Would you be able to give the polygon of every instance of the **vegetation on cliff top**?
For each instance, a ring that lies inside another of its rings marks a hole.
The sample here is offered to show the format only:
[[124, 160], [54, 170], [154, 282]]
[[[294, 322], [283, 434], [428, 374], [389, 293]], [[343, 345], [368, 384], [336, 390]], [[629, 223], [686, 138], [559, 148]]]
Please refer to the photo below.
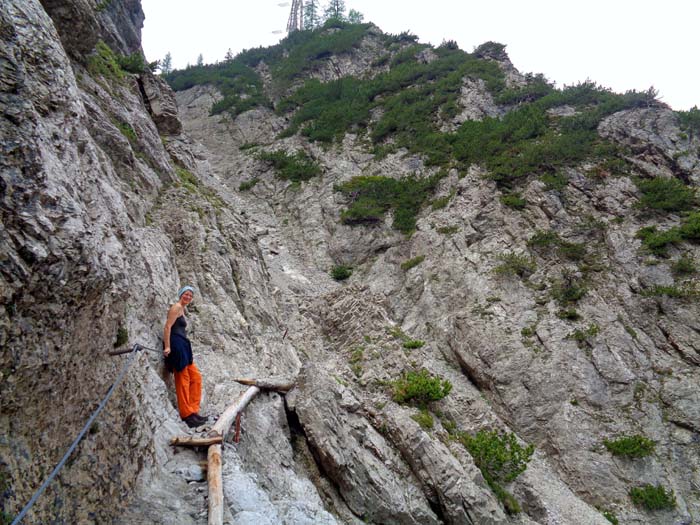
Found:
[[[509, 87], [498, 61], [507, 59], [503, 45], [490, 42], [468, 54], [451, 41], [436, 47], [417, 43], [415, 35], [384, 35], [370, 24], [355, 24], [332, 19], [314, 30], [294, 32], [274, 46], [247, 50], [223, 63], [191, 67], [165, 76], [175, 91], [201, 84], [212, 84], [220, 90], [224, 98], [212, 106], [212, 114], [228, 111], [235, 115], [254, 107], [265, 106], [290, 119], [282, 137], [300, 133], [312, 141], [330, 146], [352, 132], [362, 137], [379, 157], [402, 148], [423, 158], [426, 165], [465, 171], [472, 163], [482, 166], [499, 186], [509, 192], [504, 202], [521, 210], [528, 204], [514, 190], [524, 178], [539, 175], [550, 190], [560, 191], [569, 183], [561, 169], [587, 161], [606, 173], [625, 171], [626, 163], [617, 147], [599, 137], [597, 127], [603, 118], [620, 110], [657, 104], [655, 89], [617, 94], [590, 81], [558, 89], [540, 75], [530, 75], [523, 87]], [[401, 182], [377, 177], [360, 177], [336, 188], [352, 197], [341, 218], [347, 224], [378, 223], [387, 211], [394, 210], [394, 226], [405, 233], [414, 230], [416, 216], [437, 187], [435, 177], [414, 177]], [[372, 38], [383, 46], [371, 64], [373, 75], [364, 77], [343, 76], [336, 66], [336, 80], [322, 82], [310, 74], [333, 67], [330, 58], [359, 50], [365, 38]], [[482, 85], [504, 109], [504, 115], [455, 124], [453, 119], [461, 112], [459, 101], [465, 78]], [[676, 180], [674, 188], [655, 180], [637, 182], [643, 194], [642, 206], [663, 210], [689, 209], [695, 198]], [[678, 113], [680, 125], [691, 134], [700, 129], [697, 109]], [[569, 116], [557, 116], [548, 110], [567, 105], [575, 111]], [[268, 89], [264, 89], [261, 74], [269, 75]]]

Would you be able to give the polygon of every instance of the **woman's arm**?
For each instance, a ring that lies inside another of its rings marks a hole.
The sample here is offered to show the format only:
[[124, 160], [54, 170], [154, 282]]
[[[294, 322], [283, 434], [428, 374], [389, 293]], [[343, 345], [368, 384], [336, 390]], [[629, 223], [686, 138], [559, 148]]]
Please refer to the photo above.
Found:
[[163, 354], [167, 357], [171, 353], [170, 344], [170, 335], [171, 329], [173, 325], [177, 319], [182, 313], [182, 307], [177, 303], [170, 307], [168, 312], [167, 317], [164, 328], [163, 338], [164, 346], [164, 350]]

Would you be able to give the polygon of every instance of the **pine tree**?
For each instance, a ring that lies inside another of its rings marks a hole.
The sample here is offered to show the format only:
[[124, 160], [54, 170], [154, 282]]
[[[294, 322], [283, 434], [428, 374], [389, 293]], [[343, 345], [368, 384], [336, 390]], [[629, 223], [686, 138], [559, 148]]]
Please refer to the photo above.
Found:
[[203, 55], [200, 53], [197, 58], [196, 65], [199, 66], [203, 66], [204, 62], [203, 61]]
[[358, 11], [354, 9], [350, 9], [348, 15], [348, 21], [351, 23], [356, 24], [360, 24], [362, 23], [364, 19], [364, 15]]
[[330, 0], [324, 11], [324, 20], [334, 19], [342, 21], [346, 20], [345, 13], [345, 4], [344, 0]]
[[304, 6], [304, 11], [303, 15], [304, 21], [303, 25], [305, 29], [311, 30], [320, 26], [321, 22], [320, 12], [319, 14], [320, 9], [318, 0], [307, 0]]
[[229, 48], [226, 53], [225, 56], [225, 61], [228, 62], [232, 61], [234, 58], [231, 48]]
[[170, 52], [167, 52], [165, 56], [160, 65], [161, 74], [166, 75], [172, 72], [172, 57]]

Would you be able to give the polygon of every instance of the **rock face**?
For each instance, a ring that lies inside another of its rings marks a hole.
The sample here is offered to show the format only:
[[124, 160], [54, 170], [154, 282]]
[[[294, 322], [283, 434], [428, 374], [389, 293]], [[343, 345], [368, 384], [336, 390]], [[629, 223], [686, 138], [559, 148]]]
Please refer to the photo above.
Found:
[[143, 91], [144, 101], [151, 116], [160, 134], [168, 136], [173, 135], [179, 135], [182, 130], [182, 126], [178, 116], [176, 100], [172, 92], [168, 87], [164, 80], [153, 75], [145, 74], [140, 79], [139, 84]]
[[[346, 201], [333, 187], [357, 175], [424, 176], [436, 172], [419, 157], [400, 150], [380, 158], [368, 152], [362, 138], [349, 134], [336, 147], [325, 149], [299, 135], [278, 139], [288, 122], [265, 107], [236, 116], [208, 114], [221, 95], [213, 88], [200, 86], [176, 94], [150, 73], [111, 78], [88, 66], [87, 56], [100, 39], [121, 55], [138, 52], [142, 14], [138, 2], [113, 0], [101, 8], [84, 1], [7, 0], [0, 12], [0, 145], [0, 307], [0, 501], [4, 518], [19, 512], [77, 434], [127, 359], [105, 355], [116, 345], [140, 343], [156, 351], [139, 353], [126, 379], [59, 477], [31, 510], [28, 523], [204, 524], [207, 520], [202, 450], [172, 450], [167, 440], [189, 431], [178, 418], [171, 379], [162, 369], [159, 340], [165, 313], [180, 285], [192, 284], [197, 291], [188, 326], [204, 381], [203, 411], [215, 417], [243, 391], [234, 377], [298, 376], [296, 387], [285, 396], [266, 392], [254, 400], [243, 415], [241, 442], [224, 444], [226, 523], [609, 524], [598, 509], [613, 511], [621, 523], [684, 524], [700, 520], [698, 373], [700, 345], [697, 303], [643, 292], [675, 283], [670, 263], [681, 253], [698, 258], [697, 245], [671, 246], [669, 259], [649, 260], [634, 234], [650, 220], [633, 206], [640, 193], [631, 178], [638, 175], [677, 176], [698, 184], [698, 138], [681, 132], [673, 112], [660, 106], [616, 112], [601, 123], [598, 134], [624, 146], [635, 173], [591, 178], [585, 164], [562, 169], [567, 185], [554, 191], [533, 177], [522, 189], [528, 208], [518, 212], [500, 202], [500, 191], [478, 166], [443, 177], [435, 197], [445, 197], [446, 206], [424, 208], [410, 237], [391, 228], [391, 217], [371, 227], [342, 225], [338, 216]], [[455, 434], [488, 429], [511, 432], [537, 448], [527, 471], [507, 486], [522, 507], [521, 514], [508, 514]], [[587, 290], [575, 308], [582, 319], [567, 318], [550, 290], [584, 270], [551, 250], [533, 250], [528, 243], [535, 231], [552, 229], [565, 241], [585, 246]], [[450, 395], [426, 406], [427, 415], [394, 401], [390, 382], [410, 370], [423, 369], [452, 383]], [[255, 142], [259, 150], [304, 150], [321, 164], [323, 174], [299, 185], [280, 180], [249, 146]], [[376, 74], [380, 38], [373, 27], [358, 49], [310, 72], [317, 79]], [[445, 126], [504, 114], [480, 83], [465, 78], [456, 119]], [[650, 513], [632, 504], [628, 489], [646, 483], [663, 485], [675, 493], [677, 507]], [[603, 440], [640, 433], [657, 442], [654, 454], [636, 461], [612, 456]], [[494, 271], [506, 253], [529, 254], [535, 265], [523, 278]], [[499, 64], [511, 86], [526, 83], [498, 45], [485, 45], [478, 52]], [[337, 263], [354, 267], [349, 280], [339, 284], [328, 273]], [[552, 119], [572, 114], [568, 108], [554, 109]], [[419, 60], [429, 63], [435, 55], [425, 50]], [[240, 183], [258, 180], [247, 192]]]
[[426, 524], [439, 523], [437, 518], [425, 501], [417, 482], [396, 453], [363, 416], [355, 414], [361, 407], [360, 401], [348, 390], [342, 388], [320, 370], [309, 366], [304, 368], [299, 378], [299, 398], [295, 407], [312, 451], [324, 473], [335, 483], [351, 511], [361, 519], [381, 523], [405, 523]]
[[607, 118], [599, 127], [600, 134], [628, 147], [634, 155], [630, 158], [642, 170], [652, 176], [662, 176], [673, 177], [674, 173], [681, 172], [695, 184], [700, 183], [700, 167], [697, 150], [693, 151], [694, 141], [692, 136], [682, 132], [679, 128], [673, 112], [663, 108], [644, 108], [640, 109], [621, 111]]

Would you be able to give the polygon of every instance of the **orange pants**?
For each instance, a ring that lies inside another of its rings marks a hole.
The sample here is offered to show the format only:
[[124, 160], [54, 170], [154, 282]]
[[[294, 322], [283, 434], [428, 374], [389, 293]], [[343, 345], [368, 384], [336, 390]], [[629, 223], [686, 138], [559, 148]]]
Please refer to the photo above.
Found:
[[180, 372], [174, 371], [175, 386], [179, 412], [182, 419], [199, 412], [200, 407], [202, 379], [201, 374], [196, 365], [190, 364]]

